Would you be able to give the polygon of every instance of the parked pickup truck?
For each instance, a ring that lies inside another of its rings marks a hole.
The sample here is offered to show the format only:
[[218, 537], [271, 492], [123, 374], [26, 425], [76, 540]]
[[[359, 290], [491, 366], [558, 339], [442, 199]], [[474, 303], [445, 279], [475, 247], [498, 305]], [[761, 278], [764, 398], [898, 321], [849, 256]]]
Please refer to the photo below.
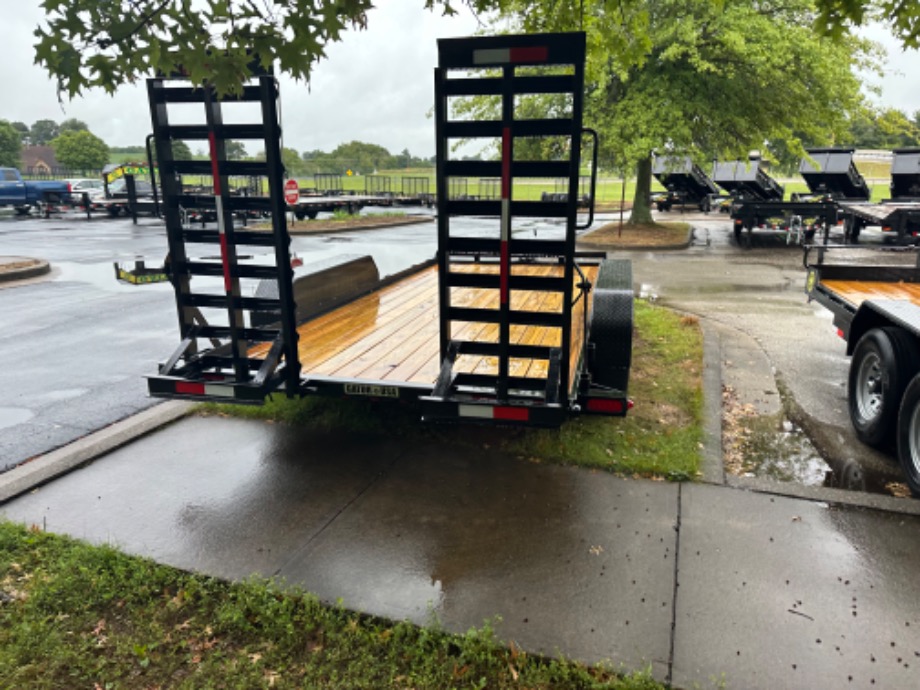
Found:
[[71, 191], [69, 183], [58, 181], [27, 181], [23, 179], [19, 171], [14, 168], [0, 168], [0, 206], [12, 206], [19, 215], [27, 214], [34, 207], [70, 201]]

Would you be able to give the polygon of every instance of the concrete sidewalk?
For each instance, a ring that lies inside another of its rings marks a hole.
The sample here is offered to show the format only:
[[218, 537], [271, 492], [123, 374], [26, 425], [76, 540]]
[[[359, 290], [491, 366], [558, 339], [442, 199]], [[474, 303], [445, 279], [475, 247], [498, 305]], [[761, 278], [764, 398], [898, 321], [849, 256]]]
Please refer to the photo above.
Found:
[[114, 451], [98, 461], [0, 507], [7, 518], [107, 544], [172, 565], [232, 579], [258, 574], [279, 577], [353, 609], [423, 624], [436, 620], [457, 633], [499, 616], [497, 633], [531, 651], [616, 664], [628, 669], [651, 665], [656, 678], [684, 688], [722, 683], [731, 688], [913, 687], [920, 659], [919, 517], [889, 512], [855, 509], [720, 486], [629, 480], [599, 472], [527, 463], [491, 453], [433, 446], [408, 449], [395, 440], [310, 434], [278, 425], [234, 419], [190, 417]]

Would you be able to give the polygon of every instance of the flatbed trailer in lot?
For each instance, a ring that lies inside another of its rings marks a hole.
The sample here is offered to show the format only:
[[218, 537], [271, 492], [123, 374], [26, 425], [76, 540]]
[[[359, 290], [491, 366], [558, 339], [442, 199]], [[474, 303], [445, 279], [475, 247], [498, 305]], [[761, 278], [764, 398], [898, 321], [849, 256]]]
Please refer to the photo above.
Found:
[[806, 294], [832, 312], [839, 335], [847, 342], [847, 353], [851, 358], [847, 391], [849, 414], [857, 436], [866, 444], [881, 448], [895, 447], [908, 486], [915, 496], [920, 496], [920, 252], [913, 248], [891, 247], [862, 248], [855, 245], [819, 245], [805, 248], [804, 262], [808, 271]]
[[[180, 345], [147, 382], [151, 396], [257, 404], [278, 390], [290, 396], [331, 395], [415, 402], [423, 419], [556, 426], [577, 413], [623, 416], [630, 407], [627, 391], [631, 354], [633, 296], [630, 263], [575, 253], [582, 129], [585, 35], [578, 33], [440, 40], [435, 97], [438, 251], [431, 264], [381, 282], [365, 258], [296, 275], [292, 267], [280, 149], [277, 81], [265, 74], [232, 99], [223, 102], [180, 79], [157, 78], [147, 82], [163, 192], [171, 281], [175, 289]], [[191, 228], [181, 223], [181, 174], [201, 174], [203, 163], [174, 159], [172, 140], [203, 139], [210, 145], [217, 229]], [[503, 105], [499, 120], [451, 120], [450, 99], [498, 95]], [[513, 201], [514, 182], [531, 178], [565, 178], [569, 185], [564, 200]], [[522, 96], [552, 93], [566, 98], [569, 111], [541, 121], [519, 117], [515, 105]], [[467, 161], [450, 158], [451, 141], [463, 138], [499, 140], [502, 158], [496, 161]], [[566, 140], [565, 156], [533, 161], [514, 154], [516, 138]], [[500, 179], [499, 199], [473, 199], [451, 195], [452, 180], [471, 177]], [[226, 175], [262, 175], [269, 196], [233, 197], [226, 191]], [[264, 161], [227, 161], [226, 141], [247, 139], [265, 147]], [[545, 237], [513, 232], [520, 217], [564, 218], [564, 224]], [[224, 110], [246, 102], [261, 103], [262, 123], [224, 125]], [[272, 218], [271, 233], [235, 228], [232, 214], [257, 209]], [[171, 125], [171, 104], [201, 104], [205, 123]], [[489, 227], [471, 231], [469, 222], [453, 222], [473, 215]], [[245, 260], [261, 251], [263, 262]]]
[[920, 149], [916, 148], [894, 150], [891, 169], [890, 198], [878, 203], [840, 203], [840, 213], [844, 228], [845, 242], [857, 243], [862, 229], [871, 226], [876, 226], [889, 238], [898, 244], [916, 244], [920, 235]]

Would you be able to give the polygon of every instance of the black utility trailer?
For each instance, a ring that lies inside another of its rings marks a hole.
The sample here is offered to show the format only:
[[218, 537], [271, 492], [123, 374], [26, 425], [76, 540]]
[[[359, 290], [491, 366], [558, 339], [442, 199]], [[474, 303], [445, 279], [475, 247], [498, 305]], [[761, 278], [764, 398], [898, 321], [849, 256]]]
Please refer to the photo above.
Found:
[[719, 195], [718, 187], [700, 167], [694, 163], [689, 156], [654, 156], [652, 167], [652, 174], [661, 185], [665, 188], [666, 192], [653, 194], [651, 201], [659, 211], [668, 211], [675, 206], [692, 205], [707, 213], [711, 210], [713, 198]]
[[845, 202], [840, 204], [840, 214], [843, 221], [845, 242], [857, 243], [862, 230], [868, 226], [877, 226], [889, 238], [898, 244], [916, 244], [920, 233], [920, 147], [893, 150], [890, 187], [891, 197], [879, 203], [857, 203]]
[[805, 248], [804, 262], [807, 269], [806, 294], [833, 313], [833, 323], [846, 343], [846, 354], [851, 356], [847, 392], [849, 414], [857, 436], [866, 444], [884, 449], [896, 446], [898, 458], [911, 492], [920, 497], [920, 252], [914, 247], [862, 247], [851, 245], [819, 245]]
[[[378, 282], [375, 266], [360, 257], [340, 267], [323, 266], [301, 277], [292, 269], [283, 190], [277, 81], [262, 74], [234, 98], [221, 102], [210, 91], [177, 79], [156, 78], [147, 83], [164, 193], [164, 208], [181, 343], [147, 383], [151, 396], [258, 404], [274, 391], [283, 390], [290, 396], [325, 395], [413, 402], [425, 419], [556, 426], [575, 413], [624, 416], [630, 406], [627, 391], [631, 354], [633, 296], [630, 263], [575, 253], [578, 180], [581, 154], [585, 37], [583, 33], [441, 39], [435, 81], [438, 247], [434, 262]], [[205, 167], [214, 172], [211, 205], [217, 212], [217, 229], [184, 228], [180, 220], [180, 174], [201, 173]], [[515, 183], [530, 178], [567, 178], [569, 190], [565, 201], [534, 202], [515, 199]], [[514, 104], [522, 94], [556, 94], [567, 100], [569, 110], [550, 119], [519, 119]], [[480, 95], [499, 97], [502, 116], [493, 120], [452, 120], [449, 100]], [[461, 138], [499, 139], [502, 157], [494, 161], [464, 161], [451, 158], [449, 141]], [[566, 138], [565, 159], [531, 160], [514, 155], [517, 139]], [[490, 200], [453, 197], [454, 179], [499, 178], [500, 198]], [[228, 174], [261, 175], [268, 197], [230, 197], [225, 186]], [[513, 234], [515, 219], [532, 215], [564, 220], [555, 235]], [[226, 158], [226, 141], [250, 139], [265, 148], [265, 161], [231, 161]], [[177, 160], [173, 155], [172, 139], [210, 141], [210, 161]], [[231, 211], [252, 209], [271, 214], [271, 232], [235, 228]], [[262, 122], [224, 125], [225, 111], [245, 102], [261, 104]], [[201, 124], [170, 124], [171, 105], [198, 103], [205, 118]], [[467, 216], [487, 218], [490, 226], [471, 233]], [[338, 289], [342, 281], [350, 282], [346, 300]], [[262, 261], [247, 261], [248, 254], [260, 255]], [[219, 257], [195, 258], [201, 252]]]

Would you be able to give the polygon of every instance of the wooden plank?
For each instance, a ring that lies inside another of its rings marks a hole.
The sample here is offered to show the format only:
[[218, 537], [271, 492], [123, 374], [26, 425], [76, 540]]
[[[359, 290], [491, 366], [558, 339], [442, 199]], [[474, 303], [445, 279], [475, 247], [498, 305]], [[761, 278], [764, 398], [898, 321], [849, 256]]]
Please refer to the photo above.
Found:
[[[440, 371], [438, 336], [437, 273], [433, 267], [303, 324], [298, 329], [300, 337], [299, 352], [304, 375], [317, 374], [334, 377], [399, 382], [434, 383]], [[511, 295], [513, 310], [561, 312], [561, 293], [514, 290]], [[559, 346], [560, 328], [516, 325], [511, 328], [511, 343]], [[451, 302], [457, 306], [498, 309], [498, 289], [456, 288], [451, 289]], [[498, 329], [496, 324], [476, 322], [454, 322], [452, 338], [477, 342], [497, 342]], [[467, 355], [459, 358], [454, 369], [459, 372], [497, 373], [497, 358]], [[508, 369], [514, 376], [545, 377], [549, 361], [512, 358]], [[547, 276], [560, 275], [562, 266], [541, 264], [514, 264], [511, 271], [516, 275]], [[573, 324], [573, 360], [568, 364], [574, 373], [582, 338], [581, 308], [573, 310], [579, 323]], [[462, 264], [456, 270], [474, 273], [497, 273], [499, 266], [492, 264]], [[261, 345], [250, 350], [251, 356], [263, 356], [267, 348]], [[596, 267], [590, 267], [589, 280], [596, 276]]]
[[899, 282], [863, 281], [835, 280], [821, 281], [825, 287], [857, 307], [865, 300], [876, 299], [885, 299], [910, 301], [920, 306], [920, 284]]

